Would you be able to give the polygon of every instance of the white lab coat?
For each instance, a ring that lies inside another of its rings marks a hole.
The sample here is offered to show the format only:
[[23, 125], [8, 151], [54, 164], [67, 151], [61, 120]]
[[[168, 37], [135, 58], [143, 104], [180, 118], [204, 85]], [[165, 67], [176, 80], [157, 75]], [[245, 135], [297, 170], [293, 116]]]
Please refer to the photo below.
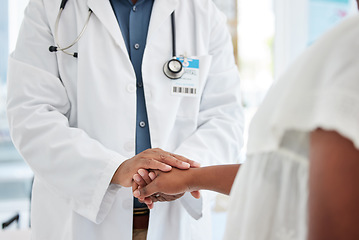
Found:
[[[83, 27], [90, 7], [93, 11], [88, 27], [80, 41], [71, 51], [79, 51], [78, 60], [61, 52], [50, 53], [48, 47], [54, 44], [54, 27], [61, 0], [31, 0], [27, 9], [15, 52], [10, 56], [9, 65], [8, 100], [8, 115], [13, 141], [34, 172], [35, 176], [32, 206], [32, 227], [33, 239], [40, 240], [59, 239], [63, 240], [132, 239], [132, 213], [133, 201], [131, 189], [109, 183], [116, 169], [121, 163], [135, 154], [136, 84], [135, 76], [118, 23], [108, 0], [69, 0], [61, 17], [58, 34], [60, 43], [64, 45], [71, 43]], [[206, 165], [237, 161], [242, 143], [243, 118], [240, 101], [238, 72], [233, 58], [231, 41], [224, 17], [210, 0], [156, 0], [154, 3], [143, 60], [142, 71], [152, 146], [180, 154]], [[148, 238], [156, 240], [167, 239], [211, 239], [211, 224], [206, 195], [197, 200], [188, 196], [170, 203], [156, 203], [150, 215]], [[171, 81], [162, 72], [163, 64], [171, 57], [172, 45], [170, 13], [176, 9], [177, 41], [177, 53], [200, 57], [200, 94], [196, 97], [173, 96], [170, 92]]]

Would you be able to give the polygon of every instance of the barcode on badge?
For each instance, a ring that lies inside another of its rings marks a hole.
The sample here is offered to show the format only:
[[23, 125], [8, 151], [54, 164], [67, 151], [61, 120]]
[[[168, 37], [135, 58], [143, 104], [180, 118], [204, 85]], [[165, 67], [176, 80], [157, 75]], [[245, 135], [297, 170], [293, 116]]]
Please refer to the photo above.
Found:
[[185, 87], [181, 87], [175, 86], [173, 88], [173, 93], [187, 94], [191, 94], [195, 95], [196, 93], [196, 88]]

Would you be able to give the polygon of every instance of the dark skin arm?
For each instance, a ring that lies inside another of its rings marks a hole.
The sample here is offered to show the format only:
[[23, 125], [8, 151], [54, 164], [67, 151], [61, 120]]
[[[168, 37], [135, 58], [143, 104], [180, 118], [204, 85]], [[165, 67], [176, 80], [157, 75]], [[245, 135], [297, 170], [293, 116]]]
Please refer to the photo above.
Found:
[[326, 131], [319, 129], [311, 134], [310, 150], [309, 195], [309, 231], [308, 240], [335, 240], [339, 239], [350, 240], [359, 239], [359, 189], [358, 185], [359, 181], [359, 150], [355, 148], [352, 142], [344, 137], [333, 131]]
[[170, 153], [158, 148], [148, 149], [123, 162], [117, 169], [112, 178], [111, 183], [118, 184], [124, 187], [132, 187], [132, 178], [134, 174], [136, 174], [139, 169], [156, 169], [167, 172], [167, 171], [171, 171], [172, 167], [175, 167], [181, 169], [187, 169], [191, 167], [199, 166], [199, 164], [182, 156], [176, 154]]
[[[341, 239], [350, 240], [359, 239], [359, 230], [358, 226], [359, 218], [359, 190], [357, 184], [359, 181], [359, 151], [354, 146], [352, 142], [344, 137], [335, 132], [318, 129], [311, 134], [310, 157], [309, 190], [310, 190], [309, 199], [309, 225], [308, 240], [332, 240]], [[359, 0], [356, 1], [359, 9]]]
[[234, 165], [221, 165], [199, 168], [192, 168], [185, 170], [174, 169], [170, 172], [153, 171], [156, 175], [153, 181], [146, 186], [134, 190], [134, 196], [142, 199], [157, 193], [162, 193], [170, 195], [181, 194], [179, 193], [190, 192], [201, 190], [210, 190], [225, 194], [229, 194], [236, 175], [240, 166], [238, 163]]

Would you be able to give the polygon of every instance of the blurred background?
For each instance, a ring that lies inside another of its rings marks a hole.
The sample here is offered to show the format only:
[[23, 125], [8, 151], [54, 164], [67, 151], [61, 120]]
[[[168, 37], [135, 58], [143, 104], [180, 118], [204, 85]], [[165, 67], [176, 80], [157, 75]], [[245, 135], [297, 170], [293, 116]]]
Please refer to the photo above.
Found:
[[[246, 130], [252, 117], [270, 86], [295, 58], [321, 35], [340, 21], [356, 12], [356, 0], [220, 0], [214, 0], [218, 7], [227, 15], [229, 28], [232, 35], [235, 54], [241, 77], [241, 94], [246, 116]], [[30, 208], [31, 190], [33, 173], [11, 143], [5, 111], [6, 97], [6, 86], [7, 64], [8, 55], [14, 50], [19, 29], [28, 0], [0, 0], [0, 221], [3, 231], [18, 229], [28, 229], [30, 225]], [[227, 198], [219, 194], [213, 208], [214, 219], [213, 223], [214, 239], [221, 239], [225, 223], [227, 204]], [[245, 146], [242, 155], [242, 161], [245, 161]], [[247, 138], [247, 131], [244, 137]]]

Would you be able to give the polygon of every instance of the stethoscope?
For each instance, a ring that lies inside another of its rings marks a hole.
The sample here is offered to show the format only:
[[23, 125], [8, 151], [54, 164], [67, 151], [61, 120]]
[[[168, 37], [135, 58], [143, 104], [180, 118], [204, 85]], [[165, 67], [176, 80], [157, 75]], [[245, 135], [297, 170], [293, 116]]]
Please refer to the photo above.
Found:
[[165, 63], [163, 67], [163, 71], [166, 76], [171, 79], [178, 79], [182, 77], [184, 73], [184, 68], [182, 62], [177, 59], [176, 52], [176, 37], [175, 18], [175, 12], [172, 12], [171, 16], [172, 36], [172, 59], [171, 59]]
[[90, 18], [92, 14], [92, 10], [90, 8], [89, 11], [88, 16], [86, 21], [80, 33], [74, 41], [69, 45], [65, 47], [61, 47], [59, 43], [58, 36], [58, 27], [60, 18], [63, 11], [68, 0], [62, 0], [58, 14], [56, 19], [55, 26], [55, 42], [56, 46], [50, 46], [49, 49], [50, 52], [54, 52], [61, 51], [66, 54], [69, 55], [70, 55], [76, 58], [78, 57], [78, 53], [76, 52], [69, 52], [66, 50], [70, 48], [73, 46], [80, 40], [84, 33], [88, 25]]
[[[175, 14], [173, 11], [171, 15], [172, 37], [172, 58], [163, 65], [163, 71], [166, 76], [171, 79], [178, 79], [182, 77], [184, 73], [184, 69], [183, 65], [181, 61], [177, 59], [176, 52], [176, 37], [175, 18]], [[78, 52], [69, 52], [68, 49], [75, 45], [80, 40], [84, 33], [89, 23], [90, 18], [93, 12], [89, 9], [88, 17], [80, 33], [77, 37], [72, 43], [65, 47], [61, 47], [59, 43], [58, 36], [58, 28], [61, 15], [65, 7], [68, 0], [62, 0], [55, 24], [55, 42], [56, 46], [50, 46], [49, 49], [50, 52], [54, 52], [61, 51], [66, 54], [78, 58]]]

